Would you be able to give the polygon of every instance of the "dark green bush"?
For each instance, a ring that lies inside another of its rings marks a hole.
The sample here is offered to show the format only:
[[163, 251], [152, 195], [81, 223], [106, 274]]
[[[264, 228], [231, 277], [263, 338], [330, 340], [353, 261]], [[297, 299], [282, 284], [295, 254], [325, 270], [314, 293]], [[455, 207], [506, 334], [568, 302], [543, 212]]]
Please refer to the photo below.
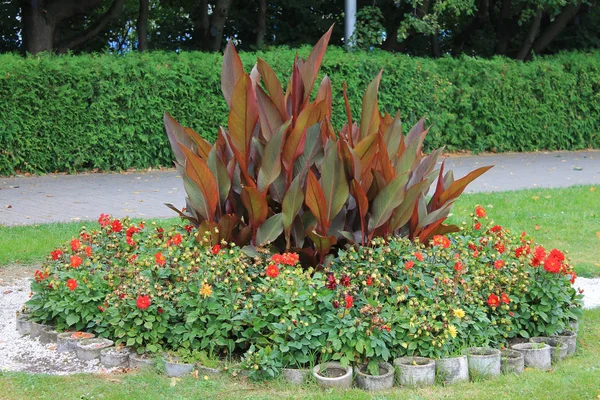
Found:
[[[171, 166], [172, 156], [162, 124], [162, 112], [167, 111], [183, 124], [189, 125], [208, 139], [214, 139], [219, 125], [226, 125], [227, 108], [220, 91], [221, 55], [201, 53], [155, 53], [132, 53], [122, 56], [102, 55], [22, 57], [8, 54], [0, 56], [0, 173], [72, 171], [91, 169], [111, 170], [155, 166]], [[492, 151], [573, 150], [600, 146], [600, 52], [562, 54], [524, 63], [502, 58], [487, 60], [468, 58], [431, 60], [380, 52], [363, 52], [347, 53], [340, 49], [329, 48], [321, 71], [330, 75], [334, 84], [334, 126], [339, 129], [344, 121], [341, 82], [346, 80], [351, 104], [358, 105], [366, 86], [381, 67], [385, 68], [380, 93], [381, 109], [390, 110], [400, 109], [407, 126], [412, 126], [422, 114], [433, 126], [426, 142], [428, 149], [446, 145], [448, 150]], [[245, 53], [241, 55], [245, 65], [253, 65], [257, 55], [265, 59], [281, 77], [289, 75], [294, 49], [278, 49], [262, 53]], [[360, 116], [359, 109], [353, 109], [355, 119]], [[300, 54], [306, 56], [309, 51], [300, 49]]]

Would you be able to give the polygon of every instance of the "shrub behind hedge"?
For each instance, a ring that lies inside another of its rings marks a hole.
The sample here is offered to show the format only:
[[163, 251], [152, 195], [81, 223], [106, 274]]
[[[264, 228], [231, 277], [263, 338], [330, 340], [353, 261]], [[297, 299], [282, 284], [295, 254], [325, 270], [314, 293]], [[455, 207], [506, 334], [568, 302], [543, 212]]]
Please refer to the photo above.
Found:
[[[162, 111], [168, 111], [183, 124], [189, 125], [208, 139], [214, 139], [219, 125], [226, 125], [227, 109], [220, 90], [221, 54], [152, 52], [123, 55], [42, 56], [24, 59], [16, 55], [0, 55], [0, 173], [72, 171], [98, 168], [104, 170], [168, 166], [172, 165], [172, 157], [162, 125]], [[330, 76], [334, 86], [334, 126], [339, 129], [345, 120], [341, 90], [342, 81], [346, 81], [355, 119], [360, 117], [359, 103], [365, 88], [381, 67], [385, 68], [380, 93], [380, 108], [391, 113], [399, 110], [406, 125], [411, 126], [424, 114], [433, 126], [426, 145], [430, 148], [446, 145], [448, 150], [493, 151], [572, 150], [600, 146], [600, 52], [563, 54], [526, 63], [500, 58], [488, 60], [469, 58], [432, 60], [380, 52], [348, 52], [330, 47], [325, 57], [322, 71]], [[277, 49], [269, 52], [241, 54], [244, 64], [251, 67], [258, 56], [269, 62], [281, 77], [288, 74], [295, 49]], [[309, 48], [302, 48], [300, 54], [306, 56]]]

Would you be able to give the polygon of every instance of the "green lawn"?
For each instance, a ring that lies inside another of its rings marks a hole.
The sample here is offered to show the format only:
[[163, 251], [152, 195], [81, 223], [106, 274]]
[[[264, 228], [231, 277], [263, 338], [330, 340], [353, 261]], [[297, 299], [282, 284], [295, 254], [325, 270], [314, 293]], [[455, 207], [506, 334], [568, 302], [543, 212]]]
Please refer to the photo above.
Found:
[[[454, 207], [450, 221], [456, 223], [466, 219], [476, 204], [482, 204], [488, 211], [488, 215], [497, 223], [518, 231], [525, 230], [544, 246], [568, 251], [576, 267], [576, 271], [579, 275], [589, 277], [600, 276], [600, 187], [591, 191], [592, 185], [558, 189], [539, 189], [492, 193], [469, 194], [461, 196]], [[74, 236], [83, 225], [95, 225], [95, 223], [76, 222], [72, 223], [9, 227], [0, 226], [0, 266], [14, 263], [29, 264], [40, 262], [57, 244]], [[161, 222], [169, 224], [175, 223], [178, 219], [168, 219]]]
[[446, 399], [562, 399], [596, 399], [600, 392], [600, 309], [585, 311], [578, 339], [578, 350], [575, 356], [560, 363], [547, 372], [528, 369], [520, 376], [508, 375], [489, 381], [465, 383], [447, 387], [438, 386], [418, 389], [396, 388], [373, 396], [358, 389], [343, 391], [322, 390], [312, 382], [300, 387], [291, 386], [279, 381], [251, 383], [236, 378], [226, 377], [195, 380], [191, 375], [175, 382], [168, 377], [151, 372], [142, 374], [53, 376], [0, 372], [0, 399], [105, 399], [126, 400], [143, 399], [271, 399], [275, 398], [302, 399]]

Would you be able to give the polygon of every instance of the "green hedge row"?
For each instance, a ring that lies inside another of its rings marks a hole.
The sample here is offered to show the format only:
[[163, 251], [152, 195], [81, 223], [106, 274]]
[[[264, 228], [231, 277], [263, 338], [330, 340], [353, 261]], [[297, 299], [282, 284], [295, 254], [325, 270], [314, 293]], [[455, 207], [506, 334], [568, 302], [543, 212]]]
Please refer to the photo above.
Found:
[[[220, 91], [221, 54], [152, 52], [123, 55], [42, 56], [25, 59], [11, 54], [0, 55], [0, 176], [20, 172], [46, 172], [94, 169], [109, 170], [171, 165], [172, 157], [162, 125], [162, 112], [167, 111], [185, 125], [189, 125], [208, 139], [214, 139], [217, 129], [227, 121], [227, 108]], [[342, 80], [347, 82], [355, 119], [360, 115], [360, 102], [365, 88], [381, 67], [385, 69], [380, 91], [380, 108], [392, 113], [399, 109], [405, 123], [409, 126], [424, 114], [433, 126], [426, 142], [430, 148], [445, 145], [448, 150], [497, 151], [568, 150], [600, 147], [600, 53], [567, 53], [522, 63], [502, 58], [487, 60], [472, 58], [423, 59], [383, 52], [363, 52], [347, 53], [337, 48], [329, 48], [322, 70], [331, 77], [334, 87], [334, 126], [339, 129], [345, 120], [341, 92]], [[269, 62], [280, 77], [288, 76], [295, 50], [278, 49], [261, 53], [245, 53], [241, 55], [247, 69], [253, 65], [257, 55]], [[306, 56], [310, 49], [302, 48], [300, 54]]]

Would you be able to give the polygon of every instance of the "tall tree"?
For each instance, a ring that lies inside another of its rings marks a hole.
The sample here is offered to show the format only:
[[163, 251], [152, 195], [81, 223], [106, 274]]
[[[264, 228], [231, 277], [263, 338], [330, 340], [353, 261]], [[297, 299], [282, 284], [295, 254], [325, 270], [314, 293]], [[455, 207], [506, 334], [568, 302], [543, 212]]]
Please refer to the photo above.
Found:
[[149, 9], [149, 0], [139, 0], [139, 13], [137, 21], [136, 28], [138, 40], [138, 51], [145, 51], [148, 49], [147, 36], [148, 19]]

